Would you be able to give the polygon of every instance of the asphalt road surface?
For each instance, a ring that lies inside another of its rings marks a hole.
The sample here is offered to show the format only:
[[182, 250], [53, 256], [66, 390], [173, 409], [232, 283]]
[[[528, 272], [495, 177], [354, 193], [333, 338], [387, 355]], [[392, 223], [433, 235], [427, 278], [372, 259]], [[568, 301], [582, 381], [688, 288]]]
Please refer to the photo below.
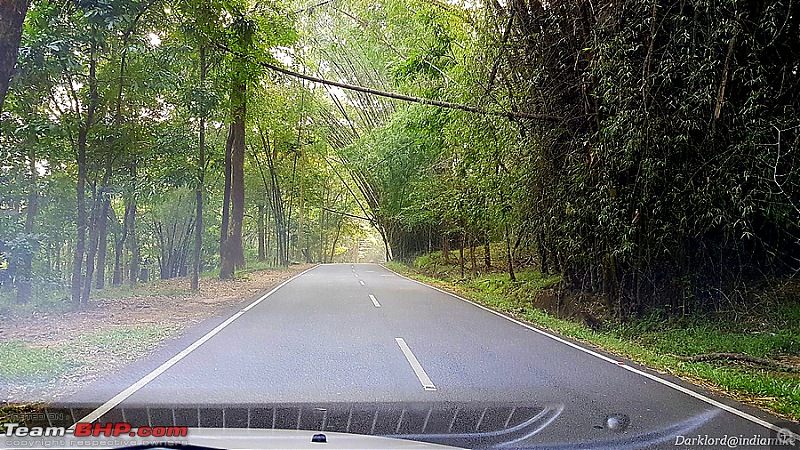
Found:
[[[351, 404], [406, 405], [394, 430], [376, 434], [416, 436], [406, 429], [415, 405], [423, 405], [426, 426], [434, 406], [457, 412], [442, 435], [454, 432], [464, 420], [471, 424], [462, 428], [480, 431], [480, 422], [502, 422], [511, 407], [530, 415], [524, 436], [515, 438], [511, 445], [547, 445], [564, 448], [615, 447], [700, 448], [718, 438], [721, 447], [730, 447], [731, 439], [778, 436], [766, 426], [785, 427], [777, 418], [722, 398], [672, 378], [652, 375], [648, 370], [543, 333], [445, 293], [371, 264], [339, 264], [315, 266], [267, 295], [198, 326], [144, 362], [138, 363], [76, 395], [71, 401], [85, 405], [91, 419], [123, 419], [120, 410], [158, 405], [174, 408], [221, 405], [343, 405]], [[489, 441], [459, 441], [440, 436], [431, 441], [475, 446]], [[514, 425], [526, 418], [509, 418], [497, 427]], [[751, 448], [744, 440], [736, 448]]]

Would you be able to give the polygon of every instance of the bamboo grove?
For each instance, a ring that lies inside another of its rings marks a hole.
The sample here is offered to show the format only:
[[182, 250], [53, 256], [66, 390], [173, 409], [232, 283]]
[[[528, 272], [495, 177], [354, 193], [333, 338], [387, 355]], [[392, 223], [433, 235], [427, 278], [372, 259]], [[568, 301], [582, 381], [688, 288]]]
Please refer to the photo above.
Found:
[[[200, 272], [214, 270], [224, 279], [257, 260], [274, 264], [345, 261], [373, 236], [384, 258], [409, 260], [423, 253], [459, 251], [463, 274], [466, 248], [474, 271], [502, 267], [513, 280], [515, 267], [532, 266], [562, 276], [561, 289], [602, 298], [608, 310], [620, 318], [658, 308], [677, 314], [697, 314], [748, 300], [748, 286], [795, 277], [800, 267], [800, 154], [800, 10], [792, 1], [606, 1], [544, 2], [533, 0], [470, 2], [423, 0], [246, 1], [77, 0], [68, 2], [34, 1], [27, 8], [16, 65], [3, 105], [0, 141], [0, 238], [5, 267], [2, 294], [25, 302], [37, 296], [68, 297], [76, 307], [88, 303], [93, 289], [158, 277], [188, 276], [196, 289]], [[504, 260], [492, 261], [488, 249], [503, 246]], [[475, 262], [475, 248], [486, 248], [482, 262]], [[4, 50], [14, 36], [3, 28]]]

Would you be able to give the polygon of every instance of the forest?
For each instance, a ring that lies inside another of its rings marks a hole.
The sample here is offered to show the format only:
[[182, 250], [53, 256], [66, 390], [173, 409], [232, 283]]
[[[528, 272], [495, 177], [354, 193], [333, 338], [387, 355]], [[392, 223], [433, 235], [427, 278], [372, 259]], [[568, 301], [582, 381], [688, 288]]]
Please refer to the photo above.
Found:
[[697, 315], [750, 300], [752, 287], [798, 277], [800, 255], [800, 7], [790, 0], [578, 0], [571, 2], [528, 0], [223, 0], [166, 2], [161, 0], [18, 0], [3, 2], [0, 24], [0, 107], [0, 302], [4, 307], [50, 301], [82, 309], [105, 287], [184, 276], [195, 289], [204, 272], [227, 280], [249, 265], [284, 266], [298, 262], [347, 262], [372, 248], [367, 260], [408, 260], [437, 251], [460, 262], [461, 272], [500, 268], [514, 281], [515, 271], [528, 266], [560, 278], [561, 288], [602, 299], [608, 313], [624, 319], [658, 309], [677, 315]]

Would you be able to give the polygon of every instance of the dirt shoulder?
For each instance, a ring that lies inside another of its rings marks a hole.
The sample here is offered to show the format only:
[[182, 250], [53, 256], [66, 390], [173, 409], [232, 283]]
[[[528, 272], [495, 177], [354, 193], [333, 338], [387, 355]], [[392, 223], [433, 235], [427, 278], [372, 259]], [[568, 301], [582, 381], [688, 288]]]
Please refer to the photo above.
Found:
[[133, 288], [113, 287], [99, 293], [85, 310], [53, 313], [37, 312], [15, 317], [5, 317], [0, 328], [0, 360], [7, 366], [0, 370], [0, 402], [55, 401], [78, 390], [104, 374], [155, 352], [169, 339], [180, 336], [187, 328], [242, 303], [292, 277], [312, 265], [297, 265], [286, 269], [260, 270], [238, 275], [236, 280], [201, 279], [199, 292], [191, 292], [187, 278], [158, 281]]

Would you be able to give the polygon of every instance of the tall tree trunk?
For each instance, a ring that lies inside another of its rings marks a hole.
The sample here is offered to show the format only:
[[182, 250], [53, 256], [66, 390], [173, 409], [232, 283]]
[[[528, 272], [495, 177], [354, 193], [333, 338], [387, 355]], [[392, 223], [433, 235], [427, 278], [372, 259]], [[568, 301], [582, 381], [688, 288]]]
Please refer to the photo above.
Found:
[[[304, 230], [305, 208], [305, 185], [304, 166], [304, 157], [301, 156], [300, 163], [300, 174], [301, 178], [300, 183], [300, 189], [298, 213], [297, 230], [298, 242], [303, 242], [304, 239], [307, 244], [308, 242], [308, 237]], [[305, 258], [305, 262], [309, 263], [309, 250], [307, 245], [305, 251], [300, 252]], [[299, 261], [299, 256], [296, 252], [296, 257]]]
[[287, 243], [285, 259], [287, 262], [291, 259], [289, 257], [291, 246], [291, 222], [293, 210], [293, 206], [296, 194], [296, 172], [298, 155], [295, 151], [293, 158], [292, 179], [292, 191], [291, 195], [289, 199], [288, 212], [286, 223], [286, 243]]
[[[191, 290], [195, 291], [199, 291], [199, 276], [201, 268], [202, 248], [203, 218], [203, 192], [204, 176], [200, 175], [198, 182], [199, 186], [195, 192], [196, 208], [195, 221], [196, 221], [194, 237], [194, 247], [192, 265]], [[201, 160], [204, 160], [204, 151], [201, 149]], [[204, 122], [201, 118], [201, 127], [204, 127]], [[204, 137], [202, 137], [200, 142], [204, 142]], [[204, 143], [199, 145], [202, 149]]]
[[10, 81], [15, 69], [19, 45], [21, 40], [23, 22], [27, 12], [29, 0], [4, 0], [0, 2], [0, 111], [2, 111], [4, 100]]
[[262, 262], [266, 260], [265, 233], [265, 225], [264, 220], [265, 210], [265, 206], [263, 202], [259, 202], [258, 206], [257, 217], [257, 228], [258, 250], [258, 261]]
[[491, 256], [490, 241], [490, 237], [488, 231], [487, 231], [485, 236], [484, 247], [484, 262], [485, 266], [487, 269], [491, 269]]
[[459, 252], [459, 262], [461, 279], [463, 280], [465, 277], [465, 267], [464, 248], [465, 240], [464, 233], [462, 232], [460, 233]]
[[540, 231], [539, 234], [538, 244], [540, 263], [540, 271], [542, 274], [546, 274], [550, 273], [551, 259], [553, 259], [550, 252], [548, 243], [548, 239], [544, 231]]
[[[121, 236], [115, 235], [115, 243], [114, 247], [115, 253], [115, 258], [112, 279], [112, 285], [117, 286], [121, 285], [123, 281], [122, 254], [127, 235], [127, 213], [124, 219], [123, 217], [123, 222]], [[113, 208], [109, 208], [109, 219], [117, 223], [119, 223]]]
[[244, 266], [244, 257], [242, 235], [245, 202], [244, 179], [245, 132], [247, 89], [245, 80], [238, 79], [233, 83], [231, 95], [232, 114], [230, 164], [230, 216], [224, 240], [224, 252], [221, 252], [221, 258], [220, 279], [232, 279], [235, 269]]
[[471, 232], [470, 234], [469, 239], [469, 253], [471, 264], [471, 273], [474, 278], [477, 272], [477, 265], [475, 253], [475, 240]]
[[137, 162], [134, 155], [134, 160], [131, 165], [130, 170], [130, 177], [134, 185], [131, 191], [129, 201], [126, 207], [126, 211], [125, 220], [127, 225], [129, 254], [130, 258], [129, 273], [129, 284], [132, 286], [136, 284], [139, 278], [139, 259], [140, 255], [136, 229], [137, 202], [135, 182], [137, 174]]
[[[267, 253], [271, 243], [267, 229], [267, 224], [270, 218], [270, 212], [272, 208], [270, 199], [266, 194], [271, 191], [270, 184], [267, 179], [258, 156], [254, 153], [252, 158], [258, 169], [261, 177], [264, 189], [263, 195], [258, 204], [258, 231], [259, 261], [266, 261]], [[265, 152], [268, 158], [270, 157], [267, 144], [263, 134], [259, 127], [259, 136], [261, 137]], [[267, 203], [270, 203], [269, 208], [267, 208]]]
[[77, 227], [76, 245], [74, 250], [71, 289], [72, 302], [74, 307], [79, 307], [81, 304], [81, 292], [83, 272], [83, 259], [85, 247], [86, 229], [85, 195], [86, 173], [86, 136], [87, 132], [82, 126], [78, 138], [78, 153], [77, 157], [78, 175], [76, 189], [77, 211], [76, 223]]
[[268, 231], [269, 225], [271, 218], [271, 208], [267, 208], [265, 205], [265, 215], [263, 227], [263, 232], [265, 236], [265, 262], [267, 259], [267, 255], [269, 254], [272, 244], [271, 239], [271, 235]]
[[[76, 187], [77, 212], [76, 217], [77, 232], [76, 243], [73, 258], [73, 270], [71, 284], [71, 291], [72, 303], [74, 307], [80, 307], [88, 301], [88, 297], [82, 298], [82, 287], [84, 283], [83, 264], [83, 257], [85, 252], [87, 224], [85, 192], [87, 173], [87, 159], [86, 155], [88, 134], [94, 121], [95, 110], [99, 100], [96, 73], [96, 45], [92, 44], [89, 57], [89, 75], [88, 80], [90, 93], [86, 112], [83, 123], [79, 125], [76, 160], [78, 167], [78, 177]], [[72, 89], [72, 95], [76, 105], [80, 104], [76, 93]]]
[[266, 158], [270, 177], [271, 206], [274, 219], [274, 228], [276, 240], [275, 264], [285, 266], [289, 264], [286, 258], [286, 237], [284, 217], [284, 210], [281, 191], [274, 160], [275, 156], [268, 140], [268, 136], [259, 127], [259, 133]]
[[512, 251], [510, 234], [508, 224], [505, 227], [505, 238], [507, 259], [509, 275], [512, 282], [515, 282], [516, 280], [513, 263]]
[[324, 263], [328, 262], [326, 253], [328, 244], [328, 235], [325, 231], [326, 216], [328, 215], [324, 208], [324, 207], [328, 202], [330, 198], [330, 190], [326, 189], [324, 191], [324, 197], [320, 205], [319, 226], [319, 254], [318, 258], [319, 262]]
[[123, 269], [121, 265], [122, 255], [122, 250], [124, 243], [124, 241], [120, 242], [115, 242], [115, 256], [114, 267], [112, 277], [112, 285], [117, 286], [121, 285], [123, 281]]
[[[201, 263], [202, 249], [203, 219], [203, 198], [205, 167], [205, 113], [200, 116], [199, 145], [198, 180], [195, 194], [196, 200], [194, 247], [193, 262], [191, 284], [191, 289], [195, 291], [199, 290], [199, 276]], [[199, 51], [200, 55], [200, 81], [201, 87], [205, 88], [206, 69], [205, 47], [201, 46]]]
[[[86, 255], [86, 284], [83, 288], [85, 298], [88, 303], [96, 270], [100, 279], [105, 278], [106, 248], [108, 245], [108, 234], [106, 218], [108, 214], [106, 207], [108, 184], [111, 177], [111, 172], [114, 160], [110, 152], [106, 157], [105, 164], [105, 170], [99, 190], [95, 190], [92, 200], [92, 209], [91, 228], [89, 231], [89, 250]], [[96, 265], [95, 267], [95, 257], [97, 257]], [[99, 266], [103, 266], [102, 270]]]
[[[384, 226], [379, 224], [376, 227], [382, 239], [384, 244], [385, 256], [386, 261], [392, 261], [394, 258], [393, 252], [389, 242], [390, 242], [387, 231]], [[356, 243], [356, 255], [358, 255], [358, 243]]]
[[[232, 147], [232, 172], [231, 195], [231, 220], [229, 224], [229, 231], [227, 241], [230, 251], [230, 255], [234, 268], [242, 268], [245, 264], [242, 235], [245, 204], [244, 164], [245, 150], [245, 107], [243, 102], [241, 112], [234, 124], [234, 139]], [[243, 84], [241, 88], [244, 92], [245, 88]]]
[[96, 289], [100, 290], [104, 289], [106, 273], [106, 264], [108, 241], [108, 217], [110, 206], [110, 199], [106, 198], [103, 198], [98, 225], [99, 231], [99, 243], [96, 266]]
[[159, 263], [159, 278], [163, 280], [167, 279], [171, 277], [173, 242], [172, 236], [165, 236], [166, 233], [164, 229], [164, 223], [158, 222], [154, 224], [155, 233], [158, 237], [159, 241], [159, 250], [160, 250], [158, 259]]
[[337, 224], [336, 233], [334, 237], [333, 242], [331, 246], [329, 262], [334, 262], [336, 246], [337, 246], [341, 233], [343, 223], [344, 219], [340, 214], [337, 220]]
[[84, 283], [82, 295], [82, 302], [88, 304], [90, 296], [92, 283], [94, 279], [95, 259], [97, 251], [99, 238], [98, 234], [97, 223], [99, 219], [100, 203], [96, 183], [92, 188], [91, 212], [89, 217], [88, 242], [88, 247], [86, 250], [86, 262], [85, 260], [86, 273], [84, 277]]
[[[297, 163], [299, 157], [300, 169], [300, 193], [299, 198], [296, 240], [297, 244], [295, 247], [295, 260], [301, 260], [301, 255], [304, 255], [307, 263], [308, 261], [308, 248], [304, 253], [301, 248], [305, 235], [303, 227], [304, 225], [305, 203], [305, 188], [304, 165], [305, 159], [304, 155], [302, 138], [303, 132], [303, 125], [305, 118], [304, 109], [305, 97], [303, 89], [300, 98], [300, 113], [297, 125], [297, 151], [294, 158], [294, 164], [292, 178], [293, 195], [292, 203], [290, 203], [290, 209], [297, 191], [295, 182], [297, 169]], [[289, 217], [289, 222], [291, 222], [291, 211]], [[305, 84], [301, 82], [302, 87], [305, 88]]]
[[[113, 167], [113, 153], [117, 148], [118, 139], [115, 137], [112, 142], [112, 146], [111, 151], [107, 157], [105, 174], [101, 192], [102, 210], [99, 217], [98, 227], [99, 229], [99, 243], [97, 263], [96, 289], [103, 289], [105, 282], [105, 272], [108, 235], [108, 224], [110, 204], [110, 198], [108, 198], [109, 188], [109, 180], [111, 176]], [[114, 130], [121, 130], [122, 120], [122, 102], [123, 98], [125, 73], [127, 57], [127, 45], [121, 55], [117, 84], [118, 82], [118, 86], [114, 119]], [[118, 256], [115, 256], [115, 277], [117, 276], [118, 260]], [[127, 44], [131, 29], [125, 36], [124, 43]], [[115, 250], [120, 246], [115, 245]]]
[[[232, 277], [233, 271], [233, 266], [230, 260], [227, 242], [230, 217], [230, 208], [232, 173], [232, 161], [233, 129], [233, 125], [230, 125], [225, 149], [224, 166], [223, 207], [222, 211], [219, 248], [220, 258], [220, 278], [224, 279]], [[230, 267], [225, 266], [230, 264]]]
[[[32, 245], [31, 238], [33, 231], [35, 217], [37, 213], [38, 193], [36, 159], [36, 145], [29, 143], [28, 161], [29, 163], [30, 181], [28, 197], [28, 204], [26, 210], [25, 232], [27, 241]], [[33, 252], [25, 252], [21, 269], [17, 274], [17, 303], [22, 304], [28, 303], [31, 296], [32, 266]]]

